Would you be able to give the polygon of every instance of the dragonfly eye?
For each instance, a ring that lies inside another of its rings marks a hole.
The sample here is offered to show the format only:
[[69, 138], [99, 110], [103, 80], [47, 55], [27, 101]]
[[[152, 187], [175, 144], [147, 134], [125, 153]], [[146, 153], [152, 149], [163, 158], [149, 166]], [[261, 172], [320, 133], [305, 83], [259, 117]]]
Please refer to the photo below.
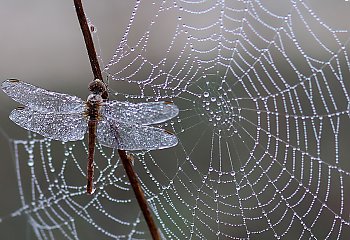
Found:
[[89, 87], [89, 91], [95, 94], [101, 94], [107, 90], [105, 85], [100, 79], [96, 79], [91, 82], [90, 81]]

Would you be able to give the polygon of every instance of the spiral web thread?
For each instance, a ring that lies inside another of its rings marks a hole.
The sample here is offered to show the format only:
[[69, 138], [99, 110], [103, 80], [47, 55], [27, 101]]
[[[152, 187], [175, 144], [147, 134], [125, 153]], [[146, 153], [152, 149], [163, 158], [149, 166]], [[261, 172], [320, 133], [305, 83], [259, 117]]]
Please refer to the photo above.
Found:
[[[179, 140], [178, 146], [167, 150], [146, 152], [133, 152], [136, 170], [164, 238], [169, 239], [345, 239], [350, 237], [350, 164], [347, 157], [350, 130], [349, 111], [349, 32], [327, 25], [305, 1], [258, 1], [136, 1], [128, 27], [113, 56], [104, 69], [109, 78], [109, 86], [118, 98], [134, 102], [144, 101], [171, 100], [181, 108], [178, 117], [160, 126], [176, 133]], [[14, 145], [20, 194], [23, 207], [12, 215], [26, 214], [38, 239], [98, 239], [149, 239], [148, 231], [125, 175], [113, 150], [97, 146], [95, 185], [98, 189], [90, 199], [85, 196], [85, 170], [86, 146], [85, 142], [59, 143], [31, 136], [28, 141], [15, 140]]]

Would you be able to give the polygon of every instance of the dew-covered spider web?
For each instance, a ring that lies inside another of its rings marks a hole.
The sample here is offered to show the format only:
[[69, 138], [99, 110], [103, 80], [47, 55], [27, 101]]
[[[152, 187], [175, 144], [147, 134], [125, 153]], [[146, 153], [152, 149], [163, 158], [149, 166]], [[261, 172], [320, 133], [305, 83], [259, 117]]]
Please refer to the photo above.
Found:
[[[134, 5], [129, 22], [122, 39], [116, 39], [115, 53], [100, 56], [113, 98], [134, 102], [165, 100], [172, 100], [180, 109], [179, 116], [159, 126], [174, 132], [180, 141], [176, 147], [160, 151], [132, 152], [135, 168], [164, 239], [350, 239], [350, 96], [349, 32], [325, 20], [309, 1], [269, 1], [265, 0], [209, 1], [143, 1], [129, 2]], [[38, 239], [151, 239], [148, 230], [118, 157], [113, 150], [97, 145], [95, 182], [96, 192], [91, 196], [85, 195], [86, 142], [60, 143], [33, 135], [27, 140], [14, 140], [13, 142], [20, 197], [23, 207], [12, 215], [26, 215]], [[95, 41], [102, 38], [93, 17], [89, 15]]]

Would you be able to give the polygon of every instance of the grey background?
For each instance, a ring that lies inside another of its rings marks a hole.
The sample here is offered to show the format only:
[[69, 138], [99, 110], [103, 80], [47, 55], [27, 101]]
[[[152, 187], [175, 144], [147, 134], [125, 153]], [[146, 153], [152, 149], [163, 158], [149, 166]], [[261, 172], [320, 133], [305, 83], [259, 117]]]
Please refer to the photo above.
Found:
[[[0, 0], [0, 20], [3, 24], [3, 30], [0, 36], [0, 79], [4, 80], [11, 77], [17, 78], [48, 89], [79, 96], [85, 99], [87, 95], [87, 83], [93, 79], [83, 39], [73, 5], [73, 1], [53, 1], [36, 0], [32, 1]], [[15, 167], [9, 148], [9, 139], [24, 138], [28, 134], [14, 125], [8, 118], [11, 109], [19, 105], [9, 99], [5, 94], [0, 93], [0, 142], [1, 156], [0, 179], [0, 216], [7, 215], [21, 206], [19, 197]], [[103, 39], [100, 44], [104, 46], [105, 58], [107, 60], [120, 39], [128, 22], [130, 10], [127, 1], [89, 1], [85, 3], [87, 14], [92, 15], [103, 21], [107, 28], [99, 30]], [[35, 239], [32, 230], [26, 223], [26, 219], [22, 216], [15, 218], [11, 218], [0, 224], [0, 239]]]
[[[63, 92], [85, 98], [87, 93], [87, 84], [92, 78], [90, 67], [82, 37], [73, 6], [72, 1], [45, 0], [0, 0], [0, 20], [1, 24], [0, 41], [0, 80], [15, 77], [54, 91]], [[15, 107], [16, 103], [12, 101], [4, 94], [0, 92], [0, 151], [1, 155], [0, 176], [0, 216], [4, 216], [20, 207], [16, 174], [8, 143], [9, 139], [26, 137], [26, 132], [15, 126], [7, 117], [11, 109]], [[98, 28], [103, 59], [107, 62], [120, 41], [128, 22], [133, 5], [128, 1], [115, 1], [105, 0], [93, 1], [86, 1], [86, 12], [98, 24]], [[343, 0], [329, 1], [315, 1], [306, 1], [324, 21], [335, 28], [349, 29], [350, 15], [349, 16], [350, 3]], [[0, 225], [0, 239], [35, 239], [24, 217], [9, 218]]]

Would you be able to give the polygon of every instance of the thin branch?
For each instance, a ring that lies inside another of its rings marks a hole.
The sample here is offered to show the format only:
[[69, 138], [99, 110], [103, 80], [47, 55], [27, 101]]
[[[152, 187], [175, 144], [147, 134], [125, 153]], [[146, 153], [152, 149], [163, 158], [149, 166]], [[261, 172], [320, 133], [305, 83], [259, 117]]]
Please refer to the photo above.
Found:
[[[135, 194], [136, 198], [144, 216], [153, 239], [156, 240], [161, 240], [160, 235], [157, 227], [154, 220], [143, 191], [137, 177], [132, 165], [132, 160], [129, 158], [124, 150], [119, 150], [118, 148], [118, 153], [123, 164], [123, 165]], [[89, 27], [86, 19], [81, 0], [74, 0], [74, 3], [77, 15], [84, 38], [91, 66], [95, 79], [99, 79], [103, 81], [102, 75], [97, 56], [93, 41]], [[101, 96], [105, 99], [108, 99], [108, 94], [106, 91], [106, 94]]]
[[97, 56], [92, 37], [89, 26], [88, 25], [81, 0], [74, 0], [74, 3], [77, 15], [83, 35], [89, 58], [91, 66], [95, 79], [99, 79], [103, 81], [102, 75]]
[[160, 236], [158, 230], [158, 229], [154, 221], [146, 199], [143, 191], [139, 182], [136, 174], [133, 168], [132, 161], [133, 160], [129, 158], [124, 150], [119, 150], [118, 148], [118, 153], [120, 157], [123, 164], [125, 170], [128, 176], [130, 182], [132, 186], [138, 202], [141, 209], [146, 220], [149, 229], [153, 238], [153, 239], [160, 240]]

